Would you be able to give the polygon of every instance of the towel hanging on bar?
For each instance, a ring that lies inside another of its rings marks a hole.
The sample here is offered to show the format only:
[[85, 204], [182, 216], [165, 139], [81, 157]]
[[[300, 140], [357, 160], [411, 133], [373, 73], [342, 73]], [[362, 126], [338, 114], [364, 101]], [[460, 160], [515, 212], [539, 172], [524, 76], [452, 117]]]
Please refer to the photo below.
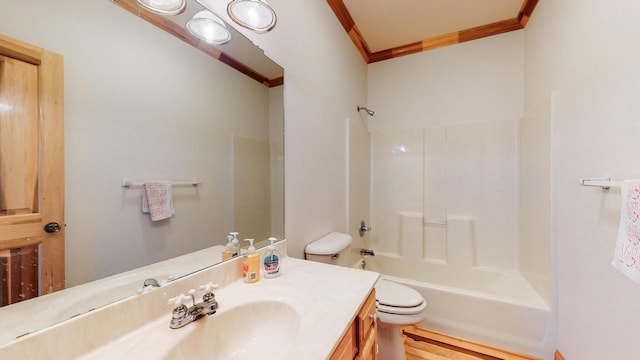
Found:
[[640, 180], [626, 180], [622, 183], [621, 196], [622, 194], [620, 220], [612, 265], [614, 267], [636, 282], [640, 283]]
[[146, 182], [143, 184], [142, 201], [142, 209], [143, 213], [148, 213], [150, 216], [152, 221], [157, 221], [169, 218], [175, 213], [172, 202], [172, 185], [170, 181], [155, 181], [153, 182]]

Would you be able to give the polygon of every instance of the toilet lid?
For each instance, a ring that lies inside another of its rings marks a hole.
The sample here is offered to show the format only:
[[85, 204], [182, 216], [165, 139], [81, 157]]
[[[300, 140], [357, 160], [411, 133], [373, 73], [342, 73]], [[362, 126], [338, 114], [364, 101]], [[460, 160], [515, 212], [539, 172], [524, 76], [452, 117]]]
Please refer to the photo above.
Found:
[[399, 307], [382, 305], [378, 303], [376, 304], [376, 308], [381, 317], [384, 322], [382, 313], [385, 313], [395, 315], [413, 315], [422, 313], [426, 308], [427, 304], [423, 300], [423, 303], [416, 307]]
[[423, 297], [416, 291], [410, 287], [389, 281], [381, 278], [375, 285], [376, 293], [376, 299], [379, 304], [386, 307], [407, 308], [412, 308], [420, 306], [424, 301]]

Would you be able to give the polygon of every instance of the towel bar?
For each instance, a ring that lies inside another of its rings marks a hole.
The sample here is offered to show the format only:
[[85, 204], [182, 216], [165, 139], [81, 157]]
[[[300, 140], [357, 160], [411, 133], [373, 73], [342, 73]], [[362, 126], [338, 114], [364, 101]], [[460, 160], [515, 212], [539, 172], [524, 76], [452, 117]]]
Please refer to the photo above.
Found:
[[[180, 186], [191, 185], [195, 187], [196, 186], [202, 183], [202, 182], [196, 179], [192, 179], [194, 180], [186, 181], [171, 181], [171, 185], [174, 186]], [[138, 187], [142, 186], [145, 182], [134, 182], [128, 179], [123, 179], [122, 182], [122, 187], [128, 188], [133, 187]]]
[[612, 187], [618, 187], [622, 185], [622, 181], [611, 181], [609, 177], [603, 177], [601, 178], [587, 178], [579, 180], [579, 185], [584, 186], [593, 186], [600, 187], [606, 191]]

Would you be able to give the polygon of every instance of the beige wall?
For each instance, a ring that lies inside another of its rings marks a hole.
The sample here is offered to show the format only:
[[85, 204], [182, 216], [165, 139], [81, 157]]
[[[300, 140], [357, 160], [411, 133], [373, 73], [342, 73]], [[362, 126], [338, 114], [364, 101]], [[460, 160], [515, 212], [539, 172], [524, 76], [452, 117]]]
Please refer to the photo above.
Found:
[[526, 116], [549, 122], [551, 126], [551, 227], [557, 295], [558, 327], [558, 347], [567, 359], [593, 360], [608, 359], [637, 359], [637, 321], [640, 317], [640, 286], [614, 269], [611, 264], [620, 212], [620, 189], [604, 190], [577, 186], [578, 178], [608, 176], [618, 180], [640, 177], [638, 158], [640, 151], [640, 121], [638, 115], [640, 92], [640, 51], [636, 45], [640, 28], [635, 15], [640, 11], [640, 3], [628, 0], [598, 1], [557, 0], [540, 2], [525, 32], [526, 56]]
[[371, 64], [368, 68], [368, 98], [369, 106], [376, 111], [376, 117], [369, 119], [369, 129], [374, 132], [392, 129], [407, 129], [441, 127], [446, 125], [513, 120], [520, 119], [523, 113], [523, 95], [524, 87], [523, 64], [524, 58], [523, 35], [522, 31], [517, 31], [408, 56]]

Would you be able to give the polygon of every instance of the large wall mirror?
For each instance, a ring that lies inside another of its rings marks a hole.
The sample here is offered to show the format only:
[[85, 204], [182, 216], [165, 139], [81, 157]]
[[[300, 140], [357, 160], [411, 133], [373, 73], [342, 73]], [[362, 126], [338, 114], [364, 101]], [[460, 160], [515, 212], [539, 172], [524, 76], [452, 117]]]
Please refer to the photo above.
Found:
[[[27, 2], [13, 1], [0, 4], [0, 34], [61, 54], [64, 58], [65, 238], [65, 290], [0, 307], [3, 328], [0, 332], [0, 346], [18, 337], [136, 293], [142, 289], [144, 280], [153, 278], [162, 283], [218, 263], [229, 232], [240, 232], [239, 239], [254, 238], [262, 246], [268, 237], [284, 238], [283, 69], [268, 58], [248, 40], [228, 25], [232, 38], [229, 43], [215, 47], [199, 42], [184, 30], [184, 23], [203, 7], [194, 0], [189, 0], [185, 11], [177, 17], [165, 17], [147, 12], [133, 1], [36, 0]], [[198, 179], [198, 186], [177, 186], [173, 188], [174, 215], [167, 220], [153, 221], [141, 209], [141, 187], [122, 187], [123, 178], [139, 182], [154, 180], [184, 181]], [[48, 286], [47, 279], [40, 278], [39, 288]]]

